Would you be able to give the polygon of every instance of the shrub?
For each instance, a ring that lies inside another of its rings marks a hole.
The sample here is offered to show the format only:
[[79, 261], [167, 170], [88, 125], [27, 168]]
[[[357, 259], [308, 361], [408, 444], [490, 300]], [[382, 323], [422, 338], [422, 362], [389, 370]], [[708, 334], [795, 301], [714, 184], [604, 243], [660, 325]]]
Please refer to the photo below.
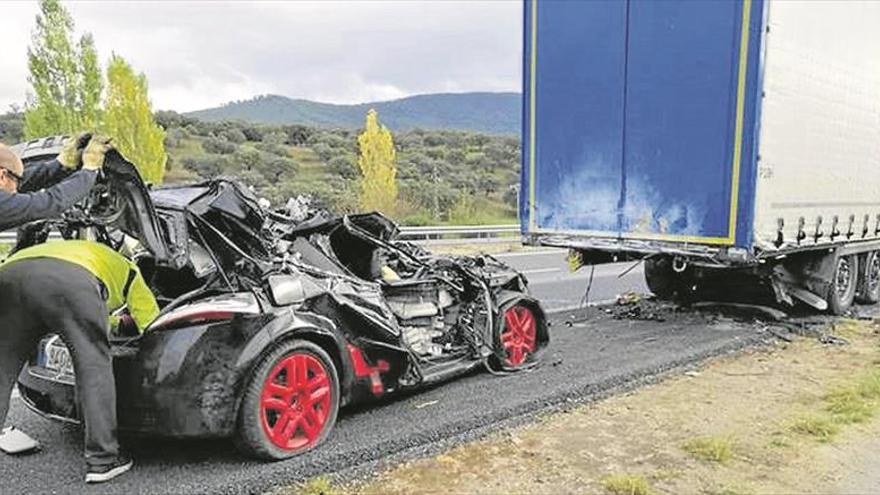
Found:
[[231, 154], [235, 152], [237, 148], [236, 144], [217, 138], [208, 138], [202, 142], [202, 146], [205, 151], [209, 153], [222, 154]]

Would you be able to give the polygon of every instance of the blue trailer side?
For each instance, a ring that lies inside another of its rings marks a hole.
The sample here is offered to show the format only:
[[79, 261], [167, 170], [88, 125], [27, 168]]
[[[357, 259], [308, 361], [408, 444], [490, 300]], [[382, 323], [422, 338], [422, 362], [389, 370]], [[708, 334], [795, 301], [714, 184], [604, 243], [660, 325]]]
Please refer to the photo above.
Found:
[[752, 249], [765, 13], [764, 0], [693, 2], [624, 0], [618, 1], [561, 2], [526, 0], [524, 16], [524, 83], [523, 160], [520, 210], [523, 234], [534, 243], [552, 244], [562, 239], [577, 239], [581, 242], [615, 242], [625, 251], [628, 244], [644, 251], [645, 244]]

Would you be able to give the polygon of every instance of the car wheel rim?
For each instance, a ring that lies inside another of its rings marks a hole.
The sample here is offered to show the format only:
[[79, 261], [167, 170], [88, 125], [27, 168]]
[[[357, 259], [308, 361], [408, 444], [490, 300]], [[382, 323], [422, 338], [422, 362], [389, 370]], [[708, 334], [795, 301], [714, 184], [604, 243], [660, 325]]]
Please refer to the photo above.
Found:
[[848, 298], [848, 294], [851, 284], [851, 265], [849, 259], [846, 257], [841, 257], [838, 262], [836, 278], [836, 288], [839, 300], [844, 300]]
[[876, 253], [871, 256], [871, 262], [868, 268], [868, 289], [871, 294], [875, 293], [880, 285], [880, 257]]
[[261, 420], [264, 432], [273, 445], [288, 451], [296, 451], [311, 447], [318, 442], [326, 424], [331, 405], [331, 381], [328, 371], [323, 363], [314, 356], [304, 353], [294, 353], [283, 358], [273, 367], [264, 383], [260, 402]]
[[535, 352], [536, 344], [536, 323], [534, 315], [530, 309], [522, 306], [514, 306], [506, 311], [504, 315], [505, 330], [501, 333], [501, 343], [505, 353], [505, 364], [509, 366], [520, 366]]

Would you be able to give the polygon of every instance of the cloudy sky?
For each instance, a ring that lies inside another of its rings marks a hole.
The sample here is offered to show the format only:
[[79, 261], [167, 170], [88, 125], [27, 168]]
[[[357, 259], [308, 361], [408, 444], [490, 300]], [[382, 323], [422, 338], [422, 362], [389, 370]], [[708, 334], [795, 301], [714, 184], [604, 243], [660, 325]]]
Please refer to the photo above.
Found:
[[[77, 35], [87, 31], [93, 34], [103, 62], [115, 51], [147, 76], [155, 109], [193, 110], [268, 93], [328, 102], [345, 103], [392, 99], [419, 93], [477, 91], [519, 91], [521, 67], [521, 0], [481, 0], [215, 1], [138, 1], [116, 2], [71, 0], [64, 2], [75, 20]], [[37, 11], [36, 1], [1, 1], [0, 10], [0, 112], [23, 102], [28, 88], [26, 54]]]

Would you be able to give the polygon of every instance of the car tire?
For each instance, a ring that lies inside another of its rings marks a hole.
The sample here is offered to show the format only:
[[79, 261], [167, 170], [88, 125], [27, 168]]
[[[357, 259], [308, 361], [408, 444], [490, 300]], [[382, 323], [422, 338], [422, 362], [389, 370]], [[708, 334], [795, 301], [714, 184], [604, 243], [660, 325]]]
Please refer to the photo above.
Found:
[[[310, 342], [301, 340], [284, 341], [265, 356], [253, 370], [244, 391], [238, 418], [238, 425], [235, 440], [236, 446], [245, 454], [259, 459], [272, 460], [286, 459], [313, 449], [327, 438], [337, 419], [340, 400], [340, 384], [338, 371], [329, 355], [320, 347]], [[293, 380], [288, 379], [288, 375], [294, 376]]]
[[835, 256], [831, 282], [826, 297], [829, 313], [836, 315], [843, 315], [851, 306], [854, 300], [857, 289], [858, 273], [858, 256], [855, 255]]
[[538, 327], [538, 317], [531, 306], [521, 301], [502, 310], [496, 336], [496, 351], [494, 355], [495, 364], [506, 370], [513, 370], [521, 368], [529, 364], [533, 363], [540, 348], [541, 338]]
[[880, 252], [876, 251], [871, 251], [859, 259], [859, 289], [857, 297], [857, 301], [864, 304], [876, 304], [880, 299]]

